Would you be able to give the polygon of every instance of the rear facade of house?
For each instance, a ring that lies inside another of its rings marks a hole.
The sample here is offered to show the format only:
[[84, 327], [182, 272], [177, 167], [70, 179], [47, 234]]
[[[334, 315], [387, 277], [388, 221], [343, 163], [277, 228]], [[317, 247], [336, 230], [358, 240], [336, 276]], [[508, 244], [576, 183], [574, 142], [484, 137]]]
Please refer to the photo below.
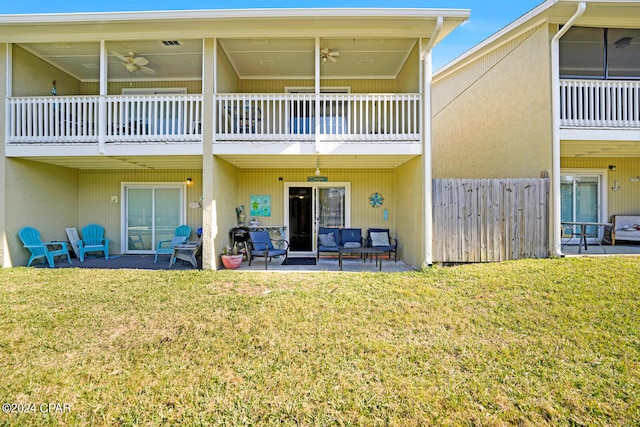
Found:
[[[399, 258], [416, 267], [431, 263], [431, 225], [429, 218], [431, 170], [431, 49], [470, 15], [467, 10], [269, 9], [236, 11], [150, 12], [102, 14], [6, 15], [0, 21], [0, 89], [6, 101], [2, 104], [0, 220], [0, 260], [5, 267], [25, 265], [28, 256], [16, 234], [24, 225], [38, 228], [45, 240], [66, 240], [65, 229], [95, 223], [105, 227], [112, 254], [152, 254], [158, 241], [169, 238], [181, 223], [202, 231], [204, 268], [218, 268], [220, 250], [229, 243], [229, 231], [237, 225], [236, 207], [244, 206], [247, 224], [251, 218], [290, 241], [293, 253], [315, 254], [318, 227], [388, 228], [400, 242]], [[383, 205], [373, 207], [369, 198], [376, 193], [384, 197]]]

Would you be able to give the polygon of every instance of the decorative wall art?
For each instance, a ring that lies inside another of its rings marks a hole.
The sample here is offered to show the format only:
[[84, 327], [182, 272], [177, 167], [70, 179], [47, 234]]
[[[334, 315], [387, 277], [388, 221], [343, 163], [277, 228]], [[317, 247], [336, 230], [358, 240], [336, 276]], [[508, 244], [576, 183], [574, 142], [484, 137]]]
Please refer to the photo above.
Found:
[[374, 208], [384, 205], [383, 204], [384, 199], [380, 193], [376, 192], [374, 194], [373, 192], [369, 199], [369, 204]]
[[255, 217], [259, 216], [266, 217], [271, 216], [271, 195], [250, 195], [250, 216]]

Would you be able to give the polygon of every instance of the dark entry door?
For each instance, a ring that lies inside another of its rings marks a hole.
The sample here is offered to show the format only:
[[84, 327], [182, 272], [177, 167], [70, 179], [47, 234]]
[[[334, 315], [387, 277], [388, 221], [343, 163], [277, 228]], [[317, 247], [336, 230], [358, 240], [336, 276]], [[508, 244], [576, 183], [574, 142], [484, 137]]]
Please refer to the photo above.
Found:
[[313, 187], [289, 187], [289, 227], [290, 249], [292, 251], [309, 252], [313, 250], [313, 243], [312, 239], [313, 233]]

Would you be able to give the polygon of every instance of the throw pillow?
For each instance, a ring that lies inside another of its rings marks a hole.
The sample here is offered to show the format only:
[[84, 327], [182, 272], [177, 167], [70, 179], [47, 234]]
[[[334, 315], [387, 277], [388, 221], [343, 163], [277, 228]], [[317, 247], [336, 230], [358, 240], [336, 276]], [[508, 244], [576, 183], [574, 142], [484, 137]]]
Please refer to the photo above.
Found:
[[334, 235], [333, 233], [325, 233], [327, 234], [322, 233], [324, 234], [319, 234], [319, 237], [320, 245], [326, 247], [335, 247], [337, 246]]
[[345, 248], [357, 248], [361, 247], [361, 244], [358, 242], [345, 242], [343, 246]]
[[390, 246], [389, 236], [387, 232], [371, 232], [370, 235], [373, 248], [374, 247]]

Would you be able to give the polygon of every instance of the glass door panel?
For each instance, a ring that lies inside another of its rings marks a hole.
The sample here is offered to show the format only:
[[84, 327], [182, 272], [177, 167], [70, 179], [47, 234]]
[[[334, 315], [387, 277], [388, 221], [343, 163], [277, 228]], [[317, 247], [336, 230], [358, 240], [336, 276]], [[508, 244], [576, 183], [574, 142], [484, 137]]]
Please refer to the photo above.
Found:
[[345, 205], [346, 193], [344, 187], [319, 187], [317, 190], [317, 201], [318, 223], [319, 227], [329, 227], [344, 228], [346, 223], [345, 218]]
[[174, 188], [159, 188], [154, 190], [154, 214], [154, 241], [167, 240], [171, 240], [177, 227], [181, 224], [181, 193], [180, 189]]
[[[601, 177], [597, 175], [584, 175], [577, 174], [573, 175], [566, 175], [561, 177], [561, 221], [566, 222], [601, 222], [601, 207], [602, 203], [601, 196]], [[587, 227], [586, 233], [595, 236], [598, 227]]]
[[125, 196], [124, 213], [125, 217], [124, 244], [123, 252], [128, 253], [155, 253], [156, 243], [161, 240], [171, 240], [177, 227], [184, 223], [183, 198], [183, 189], [177, 186], [155, 186], [136, 185], [125, 187]]
[[126, 212], [127, 224], [127, 229], [126, 233], [127, 239], [126, 251], [148, 251], [152, 250], [153, 239], [152, 235], [153, 225], [153, 190], [150, 188], [127, 188], [126, 198], [127, 214]]

